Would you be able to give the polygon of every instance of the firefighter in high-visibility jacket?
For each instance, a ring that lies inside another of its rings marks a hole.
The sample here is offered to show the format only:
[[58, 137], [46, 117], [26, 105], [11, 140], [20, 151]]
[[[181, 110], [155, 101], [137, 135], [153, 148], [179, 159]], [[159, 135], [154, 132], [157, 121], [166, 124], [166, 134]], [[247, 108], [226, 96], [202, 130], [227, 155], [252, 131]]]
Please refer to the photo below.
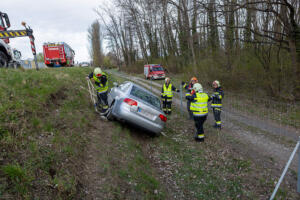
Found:
[[211, 96], [212, 100], [211, 107], [212, 107], [215, 121], [214, 127], [217, 128], [221, 129], [222, 122], [221, 121], [221, 114], [222, 104], [222, 100], [224, 97], [224, 93], [222, 89], [219, 81], [218, 80], [214, 80], [216, 81], [213, 81], [212, 85], [214, 89], [214, 93]]
[[[182, 82], [182, 84], [183, 88], [187, 91], [185, 96], [191, 96], [191, 92], [193, 89], [193, 85], [196, 83], [198, 83], [198, 81], [196, 77], [192, 77], [189, 83]], [[189, 119], [193, 119], [193, 113], [190, 109], [190, 107], [191, 101], [187, 100], [187, 110], [189, 114]]]
[[163, 84], [162, 89], [161, 96], [163, 104], [163, 110], [165, 113], [166, 114], [171, 114], [172, 110], [171, 106], [172, 106], [173, 91], [179, 92], [179, 90], [171, 84], [171, 82], [170, 78], [166, 77], [165, 79], [165, 83]]
[[102, 69], [98, 67], [96, 68], [95, 68], [93, 72], [88, 75], [87, 80], [90, 79], [94, 80], [95, 86], [96, 91], [97, 89], [97, 94], [98, 102], [94, 105], [97, 107], [103, 108], [99, 111], [103, 114], [105, 114], [108, 109], [107, 92], [108, 94], [108, 79], [106, 73], [101, 70]]
[[204, 142], [204, 132], [203, 125], [207, 118], [208, 112], [208, 101], [212, 100], [211, 99], [208, 95], [209, 94], [204, 93], [203, 90], [202, 85], [198, 83], [195, 83], [193, 87], [193, 92], [192, 90], [191, 96], [187, 96], [186, 99], [191, 101], [190, 109], [193, 113], [193, 116], [195, 124], [197, 131], [194, 137], [196, 141]]

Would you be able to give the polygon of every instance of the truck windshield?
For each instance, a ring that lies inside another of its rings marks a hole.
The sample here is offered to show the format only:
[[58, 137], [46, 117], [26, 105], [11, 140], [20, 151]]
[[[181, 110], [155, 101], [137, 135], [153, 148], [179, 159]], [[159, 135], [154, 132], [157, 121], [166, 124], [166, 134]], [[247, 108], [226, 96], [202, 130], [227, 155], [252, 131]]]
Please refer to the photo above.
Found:
[[159, 67], [152, 67], [152, 71], [163, 71], [163, 69], [160, 65]]
[[2, 28], [4, 28], [3, 19], [0, 14], [0, 28], [4, 29]]

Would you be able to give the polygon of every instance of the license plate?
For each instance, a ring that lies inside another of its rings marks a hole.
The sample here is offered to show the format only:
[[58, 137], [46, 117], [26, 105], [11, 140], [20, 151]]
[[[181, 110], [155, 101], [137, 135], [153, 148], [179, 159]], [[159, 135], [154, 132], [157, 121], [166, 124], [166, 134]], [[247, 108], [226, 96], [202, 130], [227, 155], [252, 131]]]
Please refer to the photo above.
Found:
[[136, 106], [131, 106], [130, 109], [131, 112], [140, 112], [138, 110], [140, 109]]
[[149, 119], [154, 120], [155, 116], [152, 114], [140, 108], [138, 108], [138, 113], [143, 116]]

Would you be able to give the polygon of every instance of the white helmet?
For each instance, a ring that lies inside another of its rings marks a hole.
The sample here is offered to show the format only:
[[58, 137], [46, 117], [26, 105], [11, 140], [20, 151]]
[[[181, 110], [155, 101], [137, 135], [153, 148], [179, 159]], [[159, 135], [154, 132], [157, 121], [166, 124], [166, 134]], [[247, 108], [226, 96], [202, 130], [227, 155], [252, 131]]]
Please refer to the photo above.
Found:
[[219, 81], [217, 80], [216, 80], [212, 83], [214, 83], [218, 86], [216, 87], [220, 87], [221, 86]]
[[203, 92], [203, 88], [201, 84], [199, 83], [195, 83], [193, 86], [193, 90], [195, 90], [197, 92]]
[[166, 83], [170, 82], [170, 78], [168, 77], [165, 78], [165, 83]]
[[98, 67], [94, 69], [94, 72], [95, 76], [99, 77], [100, 75], [101, 77], [102, 72], [101, 68]]

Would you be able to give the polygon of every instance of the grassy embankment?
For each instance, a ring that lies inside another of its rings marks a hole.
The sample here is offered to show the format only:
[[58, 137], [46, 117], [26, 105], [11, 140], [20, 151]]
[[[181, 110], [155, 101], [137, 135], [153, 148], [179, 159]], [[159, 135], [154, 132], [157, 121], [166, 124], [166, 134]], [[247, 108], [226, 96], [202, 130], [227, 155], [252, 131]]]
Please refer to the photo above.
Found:
[[85, 91], [79, 88], [86, 85], [84, 77], [90, 70], [81, 68], [60, 68], [56, 69], [43, 69], [39, 71], [31, 70], [25, 71], [21, 70], [1, 69], [0, 74], [0, 178], [0, 195], [8, 198], [31, 199], [36, 198], [63, 199], [81, 195], [80, 172], [82, 168], [82, 160], [87, 141], [85, 134], [88, 130], [88, 126], [94, 116], [92, 111], [89, 107], [89, 100]]
[[[2, 69], [0, 75], [0, 198], [27, 199], [74, 199], [85, 198], [85, 175], [83, 174], [86, 160], [85, 150], [93, 143], [101, 150], [95, 160], [101, 172], [93, 175], [106, 180], [105, 184], [101, 185], [101, 192], [107, 196], [116, 199], [130, 198], [159, 199], [173, 199], [174, 195], [181, 196], [187, 199], [254, 199], [267, 196], [273, 187], [274, 180], [270, 178], [270, 172], [259, 174], [261, 168], [246, 157], [241, 156], [227, 146], [217, 132], [206, 126], [206, 129], [210, 135], [205, 145], [200, 145], [192, 140], [191, 135], [194, 130], [192, 122], [181, 119], [177, 113], [169, 119], [168, 125], [165, 131], [169, 137], [149, 137], [144, 133], [133, 128], [122, 125], [117, 122], [105, 122], [98, 120], [98, 116], [94, 113], [90, 103], [88, 94], [79, 87], [86, 84], [84, 77], [91, 70], [80, 68], [53, 69], [20, 71]], [[278, 196], [284, 199], [295, 193], [287, 193], [288, 186], [284, 185]], [[101, 123], [106, 123], [110, 130], [101, 130]], [[96, 139], [91, 131], [104, 135]]]
[[[85, 90], [81, 89], [81, 86], [86, 87], [86, 82], [84, 78], [91, 70], [86, 68], [58, 68], [56, 69], [45, 69], [38, 71], [30, 70], [26, 71], [1, 69], [0, 78], [0, 184], [0, 198], [27, 199], [64, 199], [85, 198], [85, 179], [84, 168], [87, 160], [86, 151], [88, 146], [93, 142], [98, 142], [99, 149], [107, 144], [103, 140], [96, 141], [93, 135], [87, 133], [91, 131], [105, 131], [113, 139], [107, 148], [108, 154], [101, 154], [103, 163], [108, 163], [103, 166], [104, 171], [111, 171], [106, 175], [115, 180], [104, 186], [103, 192], [118, 198], [122, 186], [113, 184], [120, 178], [127, 176], [134, 180], [130, 186], [135, 195], [151, 199], [153, 197], [161, 199], [164, 195], [163, 191], [154, 195], [153, 190], [161, 191], [159, 182], [153, 177], [147, 161], [141, 157], [140, 148], [125, 136], [128, 131], [120, 131], [123, 129], [117, 124], [112, 124], [110, 130], [102, 130], [98, 123], [103, 123], [94, 112], [91, 106], [89, 96]], [[122, 160], [122, 164], [115, 167], [109, 164], [115, 159]], [[111, 77], [110, 86], [115, 79]]]

